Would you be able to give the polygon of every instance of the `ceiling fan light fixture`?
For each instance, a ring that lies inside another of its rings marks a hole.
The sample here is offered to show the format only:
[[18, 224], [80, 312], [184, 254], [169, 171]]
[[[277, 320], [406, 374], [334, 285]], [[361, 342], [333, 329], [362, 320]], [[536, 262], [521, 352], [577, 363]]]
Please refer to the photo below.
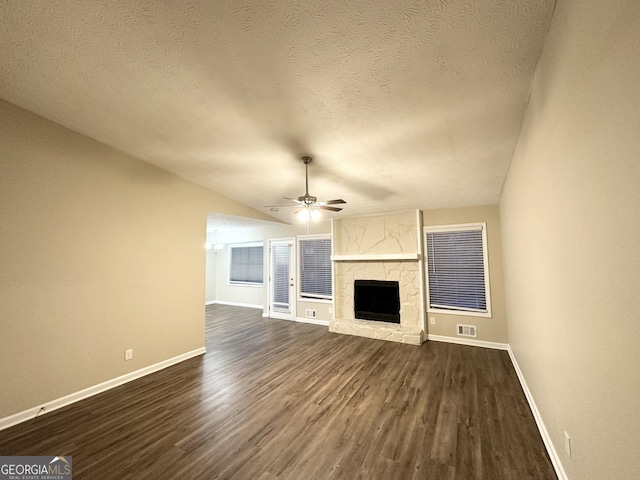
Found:
[[321, 212], [317, 209], [310, 206], [306, 206], [300, 210], [296, 214], [297, 218], [302, 222], [310, 221], [315, 221], [319, 220], [322, 216]]
[[300, 222], [307, 222], [310, 218], [310, 214], [308, 208], [304, 208], [295, 214]]
[[284, 197], [284, 199], [293, 202], [292, 204], [265, 205], [264, 208], [270, 208], [270, 211], [277, 212], [280, 207], [292, 207], [300, 209], [294, 215], [301, 221], [306, 221], [308, 222], [318, 220], [322, 216], [320, 210], [324, 210], [334, 212], [342, 211], [342, 207], [335, 207], [331, 205], [346, 204], [346, 201], [342, 199], [336, 199], [323, 201], [319, 201], [317, 197], [309, 194], [309, 184], [308, 165], [312, 162], [312, 158], [308, 156], [301, 157], [302, 162], [305, 166], [305, 194], [298, 197]]

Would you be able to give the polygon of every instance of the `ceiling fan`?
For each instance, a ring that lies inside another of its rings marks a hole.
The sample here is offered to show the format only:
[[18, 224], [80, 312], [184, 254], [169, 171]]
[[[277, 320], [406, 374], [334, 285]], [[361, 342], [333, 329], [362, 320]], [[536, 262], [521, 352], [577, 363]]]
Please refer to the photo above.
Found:
[[323, 201], [318, 201], [317, 197], [310, 195], [308, 185], [308, 165], [312, 162], [312, 158], [308, 156], [303, 156], [301, 159], [305, 166], [305, 194], [296, 198], [290, 197], [284, 197], [284, 199], [294, 202], [293, 204], [267, 205], [266, 208], [293, 207], [299, 208], [299, 210], [294, 213], [298, 214], [302, 212], [305, 219], [310, 219], [315, 210], [326, 210], [336, 212], [343, 210], [339, 207], [334, 207], [330, 205], [345, 204], [347, 203], [342, 199], [338, 199]]

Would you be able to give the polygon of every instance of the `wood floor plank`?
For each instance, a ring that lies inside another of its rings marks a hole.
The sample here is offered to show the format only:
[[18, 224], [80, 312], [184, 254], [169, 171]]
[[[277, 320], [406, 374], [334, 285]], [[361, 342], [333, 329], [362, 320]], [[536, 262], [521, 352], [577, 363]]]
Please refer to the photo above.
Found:
[[429, 479], [440, 480], [557, 479], [507, 353], [502, 351], [431, 342], [415, 346], [329, 333], [326, 327], [262, 318], [258, 310], [212, 304], [206, 308], [206, 341], [207, 353], [64, 408], [0, 432], [0, 455], [73, 455], [74, 479], [293, 479]]

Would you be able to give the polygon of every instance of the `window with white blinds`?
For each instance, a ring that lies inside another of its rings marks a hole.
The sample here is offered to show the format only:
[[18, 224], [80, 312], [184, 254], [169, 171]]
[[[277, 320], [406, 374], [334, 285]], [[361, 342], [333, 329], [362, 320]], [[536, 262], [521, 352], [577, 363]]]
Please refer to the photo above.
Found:
[[235, 284], [258, 285], [263, 285], [263, 244], [250, 244], [229, 245], [229, 284]]
[[332, 276], [331, 253], [331, 238], [326, 236], [320, 237], [315, 236], [311, 237], [303, 237], [298, 237], [300, 292], [300, 297], [304, 299], [311, 299], [332, 300]]
[[439, 310], [454, 313], [490, 316], [490, 304], [486, 239], [486, 225], [483, 223], [436, 227], [425, 227], [429, 309], [434, 312]]

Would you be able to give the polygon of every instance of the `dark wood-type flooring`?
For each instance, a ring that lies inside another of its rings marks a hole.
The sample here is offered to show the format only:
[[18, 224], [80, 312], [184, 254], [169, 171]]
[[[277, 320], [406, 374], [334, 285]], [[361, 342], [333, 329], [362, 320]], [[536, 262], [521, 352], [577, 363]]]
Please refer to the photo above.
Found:
[[326, 327], [262, 318], [259, 310], [216, 305], [207, 307], [206, 354], [0, 432], [0, 455], [73, 455], [74, 479], [299, 479], [304, 480], [327, 479], [557, 479], [507, 353], [502, 351], [433, 342], [415, 346], [329, 333]]

